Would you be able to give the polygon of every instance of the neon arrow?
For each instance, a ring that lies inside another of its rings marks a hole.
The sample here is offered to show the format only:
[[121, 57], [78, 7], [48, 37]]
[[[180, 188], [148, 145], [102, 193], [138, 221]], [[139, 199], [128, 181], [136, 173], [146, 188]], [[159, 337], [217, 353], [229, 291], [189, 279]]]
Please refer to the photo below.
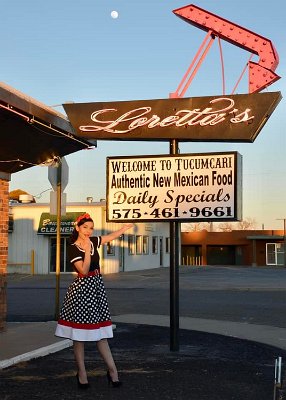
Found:
[[259, 56], [259, 63], [249, 61], [249, 93], [259, 92], [281, 78], [274, 72], [278, 65], [279, 59], [276, 49], [270, 40], [238, 25], [191, 4], [187, 6], [173, 10], [173, 13], [187, 22], [205, 31], [211, 31], [212, 34], [241, 48]]

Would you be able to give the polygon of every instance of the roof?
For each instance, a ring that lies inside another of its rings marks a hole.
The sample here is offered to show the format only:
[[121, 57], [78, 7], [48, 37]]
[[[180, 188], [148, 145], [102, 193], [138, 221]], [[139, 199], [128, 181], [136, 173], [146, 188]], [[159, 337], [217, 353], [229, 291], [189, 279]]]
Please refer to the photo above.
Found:
[[247, 236], [246, 238], [250, 240], [279, 240], [284, 239], [284, 236], [278, 235], [255, 235], [257, 236], [253, 235], [255, 236]]
[[12, 173], [59, 158], [74, 152], [94, 146], [94, 143], [81, 138], [76, 137], [72, 126], [66, 116], [38, 101], [20, 92], [4, 83], [0, 82], [0, 138], [1, 142], [0, 151], [0, 172], [8, 173]]
[[[70, 202], [66, 204], [66, 207], [91, 207], [106, 206], [106, 202], [105, 201], [91, 202], [91, 203], [84, 201], [86, 202]], [[12, 202], [14, 203], [10, 203], [9, 207], [13, 207], [11, 208], [18, 207], [40, 207], [50, 207], [50, 203], [38, 202], [23, 203], [19, 202]]]

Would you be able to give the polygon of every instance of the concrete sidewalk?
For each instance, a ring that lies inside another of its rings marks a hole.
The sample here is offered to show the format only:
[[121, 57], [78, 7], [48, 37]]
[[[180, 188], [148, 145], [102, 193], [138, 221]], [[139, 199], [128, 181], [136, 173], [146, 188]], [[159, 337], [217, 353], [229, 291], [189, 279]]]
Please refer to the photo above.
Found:
[[31, 359], [40, 357], [59, 351], [72, 345], [72, 341], [58, 338], [54, 336], [56, 321], [52, 321], [50, 322], [20, 323], [16, 322], [7, 323], [7, 328], [5, 332], [0, 333], [0, 369], [6, 368], [12, 365], [23, 361], [27, 361]]
[[[72, 341], [58, 338], [54, 336], [56, 321], [48, 322], [22, 323], [7, 323], [7, 330], [0, 334], [0, 370], [23, 361], [26, 361], [60, 351], [72, 345]], [[286, 351], [286, 329], [262, 325], [255, 325], [244, 323], [211, 320], [185, 317], [180, 317], [180, 329], [196, 331], [222, 335], [261, 343], [273, 346]], [[163, 315], [127, 314], [112, 317], [113, 323], [121, 323], [151, 325], [155, 326], [168, 327], [170, 323], [169, 316]]]

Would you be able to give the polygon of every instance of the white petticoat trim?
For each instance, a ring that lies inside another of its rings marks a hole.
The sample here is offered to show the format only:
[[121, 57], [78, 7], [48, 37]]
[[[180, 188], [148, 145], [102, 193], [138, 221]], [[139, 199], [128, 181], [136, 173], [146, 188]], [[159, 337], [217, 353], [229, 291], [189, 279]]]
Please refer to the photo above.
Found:
[[76, 341], [98, 341], [102, 339], [112, 338], [113, 334], [112, 325], [104, 327], [101, 327], [97, 329], [88, 330], [84, 329], [75, 329], [71, 327], [58, 324], [56, 328], [55, 335], [56, 336], [70, 339]]

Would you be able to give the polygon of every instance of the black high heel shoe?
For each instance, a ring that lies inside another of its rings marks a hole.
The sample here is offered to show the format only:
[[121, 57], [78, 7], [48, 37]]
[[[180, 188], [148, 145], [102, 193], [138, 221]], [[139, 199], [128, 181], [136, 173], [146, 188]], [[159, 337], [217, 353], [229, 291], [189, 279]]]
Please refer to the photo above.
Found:
[[120, 387], [122, 384], [122, 382], [118, 380], [119, 381], [113, 381], [110, 375], [110, 373], [108, 369], [106, 376], [107, 376], [107, 380], [109, 385], [113, 385], [111, 386], [116, 388]]
[[90, 384], [88, 383], [81, 383], [79, 380], [79, 375], [77, 372], [76, 376], [77, 382], [79, 388], [85, 390], [89, 388], [90, 386]]

